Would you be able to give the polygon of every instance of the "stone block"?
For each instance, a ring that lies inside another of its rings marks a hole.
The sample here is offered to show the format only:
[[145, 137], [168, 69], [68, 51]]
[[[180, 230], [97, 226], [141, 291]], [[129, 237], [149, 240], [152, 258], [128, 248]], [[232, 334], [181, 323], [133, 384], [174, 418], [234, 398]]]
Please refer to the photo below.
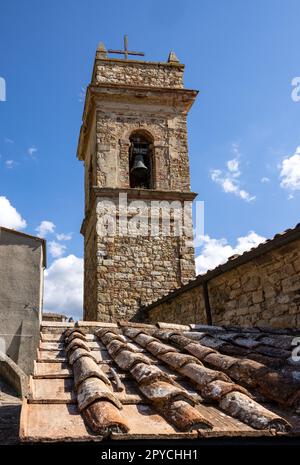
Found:
[[297, 258], [293, 263], [294, 268], [296, 272], [300, 272], [300, 258]]
[[252, 276], [248, 278], [248, 280], [244, 283], [243, 288], [244, 292], [247, 292], [256, 290], [260, 285], [260, 278], [257, 276]]
[[247, 307], [252, 304], [252, 300], [250, 295], [249, 294], [245, 294], [241, 296], [238, 302], [238, 308]]
[[300, 289], [300, 274], [298, 274], [287, 278], [282, 281], [282, 288], [283, 292], [291, 292]]
[[277, 328], [294, 328], [296, 325], [296, 315], [291, 315], [287, 314], [289, 315], [282, 315], [277, 317], [271, 318], [270, 323], [272, 327]]
[[285, 304], [289, 302], [290, 300], [290, 296], [288, 294], [284, 294], [282, 293], [278, 295], [277, 294], [276, 301], [281, 304]]
[[252, 293], [252, 299], [254, 304], [256, 304], [262, 302], [264, 299], [262, 290], [259, 290]]
[[267, 286], [263, 286], [263, 290], [265, 297], [265, 299], [269, 299], [275, 296], [276, 296], [276, 291], [274, 287], [270, 285], [265, 285]]

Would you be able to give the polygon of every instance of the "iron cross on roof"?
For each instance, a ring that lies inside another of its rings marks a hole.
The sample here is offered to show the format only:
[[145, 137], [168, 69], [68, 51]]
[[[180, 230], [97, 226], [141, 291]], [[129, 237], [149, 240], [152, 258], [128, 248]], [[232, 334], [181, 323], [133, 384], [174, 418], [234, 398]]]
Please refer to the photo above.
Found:
[[128, 36], [126, 35], [124, 35], [124, 50], [113, 50], [109, 49], [108, 52], [109, 53], [118, 54], [122, 54], [126, 60], [128, 59], [128, 55], [142, 56], [146, 55], [144, 53], [140, 52], [129, 51], [128, 48]]

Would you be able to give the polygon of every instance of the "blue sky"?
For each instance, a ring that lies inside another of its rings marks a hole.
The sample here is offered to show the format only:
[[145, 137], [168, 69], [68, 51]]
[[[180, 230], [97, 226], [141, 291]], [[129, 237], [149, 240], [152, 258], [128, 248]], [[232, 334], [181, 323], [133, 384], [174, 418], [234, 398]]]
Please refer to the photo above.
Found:
[[[124, 33], [128, 33], [130, 49], [145, 51], [147, 60], [165, 61], [171, 48], [186, 66], [184, 86], [201, 91], [189, 117], [189, 139], [192, 188], [205, 203], [205, 230], [208, 261], [210, 253], [236, 251], [237, 238], [249, 238], [249, 232], [254, 231], [257, 236], [269, 237], [299, 222], [300, 174], [298, 147], [300, 143], [300, 102], [291, 100], [292, 79], [300, 75], [299, 46], [300, 1], [292, 0], [225, 0], [147, 1], [55, 0], [51, 2], [32, 0], [2, 0], [0, 20], [0, 76], [6, 80], [7, 100], [0, 103], [0, 196], [5, 197], [26, 222], [25, 232], [36, 234], [36, 229], [44, 219], [56, 225], [48, 234], [47, 240], [67, 247], [49, 256], [49, 266], [55, 265], [60, 253], [74, 266], [70, 256], [83, 257], [83, 242], [79, 232], [83, 214], [83, 167], [75, 157], [83, 106], [80, 94], [90, 80], [97, 42], [102, 41], [110, 48], [121, 48]], [[55, 233], [73, 234], [69, 241], [56, 238]]]

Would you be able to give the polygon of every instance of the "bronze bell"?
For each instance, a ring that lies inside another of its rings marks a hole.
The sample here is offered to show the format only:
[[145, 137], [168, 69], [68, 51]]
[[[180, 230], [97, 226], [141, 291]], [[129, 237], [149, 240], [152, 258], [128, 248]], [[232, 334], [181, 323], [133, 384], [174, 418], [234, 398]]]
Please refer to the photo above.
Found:
[[144, 174], [148, 169], [144, 162], [143, 155], [141, 154], [137, 154], [135, 157], [133, 165], [131, 169], [131, 172], [135, 172], [135, 174], [140, 175]]

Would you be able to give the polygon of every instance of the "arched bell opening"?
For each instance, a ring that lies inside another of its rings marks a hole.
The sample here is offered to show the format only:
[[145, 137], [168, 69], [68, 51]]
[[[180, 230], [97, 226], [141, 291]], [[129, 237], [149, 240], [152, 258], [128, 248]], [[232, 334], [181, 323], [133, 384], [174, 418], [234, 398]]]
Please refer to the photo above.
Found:
[[130, 188], [134, 188], [153, 189], [153, 173], [152, 150], [152, 142], [148, 136], [143, 133], [139, 132], [134, 132], [130, 137], [129, 162]]

